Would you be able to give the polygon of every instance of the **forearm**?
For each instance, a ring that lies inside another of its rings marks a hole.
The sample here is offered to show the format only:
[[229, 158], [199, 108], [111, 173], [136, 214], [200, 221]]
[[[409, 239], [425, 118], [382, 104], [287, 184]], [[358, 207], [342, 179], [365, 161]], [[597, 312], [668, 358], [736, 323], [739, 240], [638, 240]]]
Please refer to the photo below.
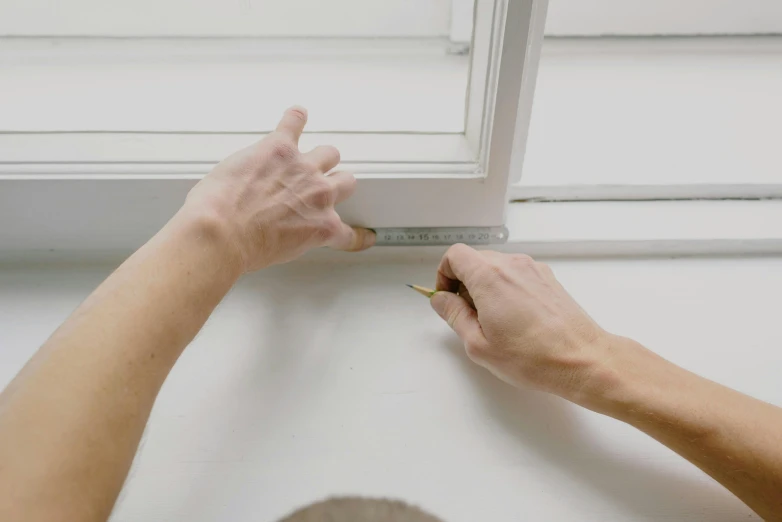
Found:
[[598, 372], [599, 395], [581, 397], [586, 406], [630, 424], [643, 431], [680, 454], [722, 484], [766, 520], [782, 520], [782, 409], [750, 397], [688, 372], [627, 339], [615, 338], [610, 357]]
[[180, 213], [155, 237], [131, 257], [96, 290], [53, 335], [0, 396], [0, 520], [26, 520], [101, 521], [107, 518], [124, 480], [157, 393], [175, 361], [237, 278], [241, 267], [225, 255], [230, 251], [216, 221], [208, 222]]

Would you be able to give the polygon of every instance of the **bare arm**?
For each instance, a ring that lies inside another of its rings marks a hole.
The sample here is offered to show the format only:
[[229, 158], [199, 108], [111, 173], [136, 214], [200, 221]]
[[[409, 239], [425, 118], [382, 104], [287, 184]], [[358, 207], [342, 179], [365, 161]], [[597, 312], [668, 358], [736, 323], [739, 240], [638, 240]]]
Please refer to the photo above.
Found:
[[782, 409], [747, 396], [686, 371], [630, 340], [607, 333], [594, 322], [564, 290], [548, 267], [525, 256], [476, 251], [458, 244], [447, 252], [440, 265], [436, 294], [432, 298], [432, 306], [460, 336], [471, 359], [512, 385], [534, 388], [556, 394], [582, 406], [631, 424], [671, 448], [717, 480], [766, 520], [782, 521]]
[[723, 485], [766, 520], [782, 521], [782, 409], [753, 398], [684, 370], [629, 340], [619, 338], [611, 348], [617, 354], [597, 371], [593, 380], [604, 391], [595, 394], [588, 386], [580, 396], [583, 405], [633, 425], [677, 452]]
[[276, 133], [225, 160], [191, 191], [183, 208], [153, 239], [133, 255], [98, 288], [47, 341], [0, 396], [0, 520], [29, 521], [106, 521], [126, 476], [157, 393], [178, 357], [242, 273], [292, 259], [312, 247], [328, 245], [347, 250], [359, 250], [373, 243], [373, 234], [344, 225], [334, 211], [334, 204], [350, 195], [356, 183], [351, 174], [322, 175], [340, 161], [337, 150], [326, 146], [301, 155], [296, 146], [307, 116], [301, 109], [291, 109], [285, 115]]

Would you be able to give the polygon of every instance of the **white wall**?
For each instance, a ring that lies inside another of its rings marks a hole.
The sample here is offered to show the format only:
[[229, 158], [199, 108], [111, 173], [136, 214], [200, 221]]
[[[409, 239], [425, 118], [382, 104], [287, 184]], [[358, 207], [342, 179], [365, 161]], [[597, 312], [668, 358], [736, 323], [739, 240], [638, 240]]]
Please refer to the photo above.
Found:
[[[419, 504], [450, 522], [541, 520], [645, 520], [710, 521], [759, 520], [698, 470], [649, 438], [617, 422], [577, 408], [554, 397], [511, 389], [467, 361], [452, 333], [404, 283], [432, 283], [435, 265], [429, 261], [418, 264], [303, 264], [279, 268], [246, 278], [228, 297], [175, 368], [156, 405], [140, 459], [114, 521], [272, 521], [293, 508], [330, 494], [344, 493], [398, 497]], [[778, 375], [782, 364], [782, 332], [778, 327], [779, 296], [782, 292], [782, 258], [749, 259], [553, 262], [554, 271], [591, 314], [607, 328], [636, 338], [670, 359], [704, 375], [771, 402], [782, 404]], [[108, 272], [108, 268], [54, 268], [0, 269], [0, 385], [5, 384], [45, 338]]]

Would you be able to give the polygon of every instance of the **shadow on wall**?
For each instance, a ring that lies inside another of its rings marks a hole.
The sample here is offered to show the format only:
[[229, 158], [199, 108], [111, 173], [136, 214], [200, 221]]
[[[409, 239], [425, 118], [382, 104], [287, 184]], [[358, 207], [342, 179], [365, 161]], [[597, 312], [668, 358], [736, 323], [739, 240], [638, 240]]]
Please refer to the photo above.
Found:
[[668, 512], [672, 514], [691, 514], [713, 522], [760, 519], [730, 493], [716, 485], [645, 466], [643, 462], [621, 459], [607, 452], [600, 446], [587, 440], [586, 434], [580, 435], [579, 427], [568, 411], [568, 405], [563, 399], [543, 393], [520, 391], [497, 379], [486, 370], [472, 363], [467, 357], [459, 340], [455, 338], [444, 341], [462, 364], [463, 370], [475, 386], [487, 409], [518, 442], [543, 457], [546, 461], [571, 475], [632, 515], [634, 520], [658, 520]]

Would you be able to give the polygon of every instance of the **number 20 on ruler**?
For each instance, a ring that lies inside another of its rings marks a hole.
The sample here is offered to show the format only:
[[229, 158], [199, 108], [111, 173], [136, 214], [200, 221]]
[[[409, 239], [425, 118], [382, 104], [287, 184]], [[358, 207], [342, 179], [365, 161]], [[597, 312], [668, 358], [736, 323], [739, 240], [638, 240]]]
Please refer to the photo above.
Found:
[[386, 228], [377, 229], [377, 246], [427, 245], [448, 245], [460, 243], [479, 245], [501, 244], [507, 241], [508, 233], [505, 227], [461, 227], [457, 228], [396, 229]]

